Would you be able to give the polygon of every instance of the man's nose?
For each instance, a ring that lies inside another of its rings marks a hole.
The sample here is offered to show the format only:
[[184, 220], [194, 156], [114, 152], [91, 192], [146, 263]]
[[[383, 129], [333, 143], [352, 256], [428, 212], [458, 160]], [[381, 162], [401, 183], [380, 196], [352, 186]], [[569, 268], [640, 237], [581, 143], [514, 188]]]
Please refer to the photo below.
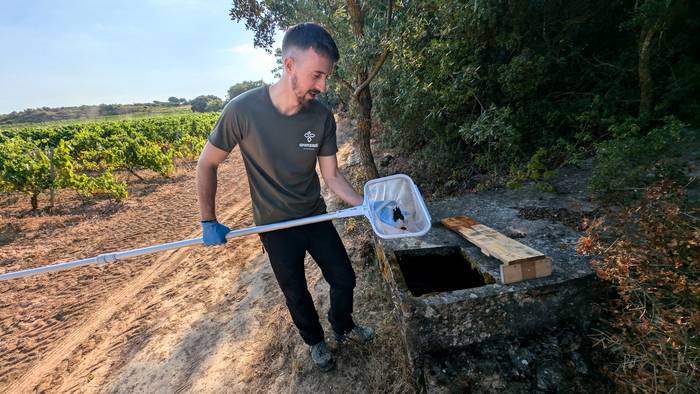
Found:
[[317, 83], [316, 84], [316, 90], [320, 91], [321, 92], [325, 92], [326, 88], [326, 78], [324, 77], [320, 77], [322, 78], [319, 78]]

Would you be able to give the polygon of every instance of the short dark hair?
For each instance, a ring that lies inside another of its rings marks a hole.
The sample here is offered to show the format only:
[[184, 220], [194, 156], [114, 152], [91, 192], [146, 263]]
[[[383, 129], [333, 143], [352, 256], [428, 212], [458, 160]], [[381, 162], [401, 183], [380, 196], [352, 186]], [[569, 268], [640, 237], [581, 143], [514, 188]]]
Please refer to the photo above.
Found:
[[317, 24], [313, 23], [300, 23], [289, 28], [285, 33], [282, 43], [282, 53], [286, 54], [290, 47], [295, 47], [304, 50], [312, 48], [318, 53], [327, 57], [336, 63], [339, 59], [339, 51], [332, 37], [324, 28]]

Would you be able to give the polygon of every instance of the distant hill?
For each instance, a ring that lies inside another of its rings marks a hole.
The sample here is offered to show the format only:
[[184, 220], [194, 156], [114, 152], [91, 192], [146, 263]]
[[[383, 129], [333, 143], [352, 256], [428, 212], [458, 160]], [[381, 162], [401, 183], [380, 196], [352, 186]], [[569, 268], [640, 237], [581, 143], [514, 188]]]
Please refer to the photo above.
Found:
[[176, 103], [156, 101], [152, 103], [118, 104], [84, 105], [80, 106], [51, 108], [47, 107], [28, 109], [21, 111], [14, 111], [8, 114], [0, 115], [0, 125], [9, 125], [48, 122], [67, 120], [85, 120], [106, 117], [125, 115], [155, 115], [186, 111], [190, 111], [190, 104], [185, 101]]

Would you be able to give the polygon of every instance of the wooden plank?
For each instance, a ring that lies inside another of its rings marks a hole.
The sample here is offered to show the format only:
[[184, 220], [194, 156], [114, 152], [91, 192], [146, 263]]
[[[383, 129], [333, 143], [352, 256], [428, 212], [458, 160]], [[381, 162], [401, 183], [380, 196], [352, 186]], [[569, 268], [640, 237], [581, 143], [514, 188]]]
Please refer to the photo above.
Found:
[[500, 265], [500, 271], [501, 281], [503, 284], [507, 284], [521, 281], [549, 276], [552, 272], [551, 259], [547, 257], [538, 261], [532, 261], [511, 265]]
[[505, 265], [510, 265], [541, 260], [547, 256], [538, 251], [512, 239], [466, 216], [462, 216], [442, 219], [442, 222], [445, 226], [458, 233], [481, 249], [482, 253], [500, 260]]
[[530, 279], [545, 277], [551, 275], [552, 271], [551, 258], [486, 226], [481, 224], [468, 216], [444, 218], [442, 222], [445, 226], [458, 233], [471, 242], [479, 247], [484, 254], [498, 259], [503, 263], [500, 267], [501, 283], [508, 284]]

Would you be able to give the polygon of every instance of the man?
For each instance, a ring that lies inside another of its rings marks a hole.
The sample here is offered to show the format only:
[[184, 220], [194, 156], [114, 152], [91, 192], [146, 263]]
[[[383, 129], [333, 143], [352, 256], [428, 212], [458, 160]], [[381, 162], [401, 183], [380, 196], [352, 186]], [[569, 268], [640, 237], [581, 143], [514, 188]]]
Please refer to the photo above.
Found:
[[[328, 32], [316, 24], [305, 23], [291, 27], [285, 34], [282, 45], [283, 75], [275, 84], [250, 90], [231, 100], [223, 110], [200, 156], [197, 168], [197, 183], [204, 242], [209, 245], [225, 243], [229, 229], [216, 221], [215, 200], [217, 168], [237, 144], [240, 148], [249, 182], [255, 224], [261, 225], [326, 213], [326, 205], [320, 194], [320, 182], [315, 169], [317, 160], [325, 182], [334, 193], [352, 206], [361, 205], [364, 199], [355, 191], [338, 170], [335, 120], [331, 111], [314, 98], [326, 89], [326, 81], [339, 58], [338, 49]], [[337, 341], [341, 343], [351, 340], [366, 343], [374, 337], [373, 329], [355, 324], [351, 316], [355, 275], [346, 251], [332, 223], [328, 221], [264, 233], [260, 236], [293, 321], [305, 343], [309, 346], [312, 359], [322, 371], [332, 370], [335, 363], [326, 343], [318, 315], [307, 287], [304, 271], [304, 258], [307, 251], [317, 263], [330, 287], [330, 308], [328, 316]]]

